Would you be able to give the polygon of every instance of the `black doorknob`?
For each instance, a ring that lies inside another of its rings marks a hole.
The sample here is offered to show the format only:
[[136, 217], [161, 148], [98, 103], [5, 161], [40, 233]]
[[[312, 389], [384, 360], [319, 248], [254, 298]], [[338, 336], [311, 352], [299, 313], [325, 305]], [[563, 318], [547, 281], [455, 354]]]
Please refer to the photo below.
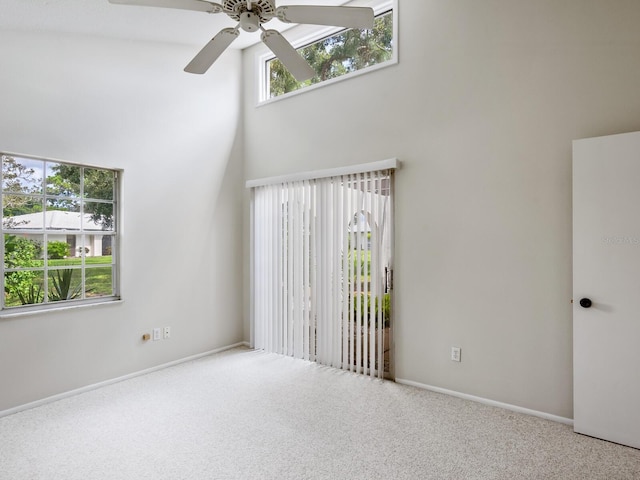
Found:
[[581, 307], [586, 308], [590, 308], [592, 305], [592, 301], [588, 298], [582, 298], [579, 303], [580, 303]]

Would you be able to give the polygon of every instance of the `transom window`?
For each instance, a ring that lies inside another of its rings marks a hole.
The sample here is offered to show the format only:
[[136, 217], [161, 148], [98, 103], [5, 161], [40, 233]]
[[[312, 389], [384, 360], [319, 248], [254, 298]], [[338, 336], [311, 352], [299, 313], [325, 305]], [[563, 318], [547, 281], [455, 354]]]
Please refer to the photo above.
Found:
[[2, 200], [3, 268], [2, 275], [4, 290], [2, 311], [18, 311], [48, 308], [70, 303], [89, 303], [117, 298], [117, 238], [118, 172], [115, 170], [2, 153]]
[[272, 55], [264, 56], [265, 80], [265, 88], [261, 100], [268, 100], [315, 85], [383, 65], [395, 63], [397, 38], [394, 17], [393, 2], [380, 2], [379, 12], [376, 16], [374, 28], [370, 30], [346, 29], [301, 42], [305, 45], [297, 49], [317, 74], [312, 79], [299, 83], [280, 61]]

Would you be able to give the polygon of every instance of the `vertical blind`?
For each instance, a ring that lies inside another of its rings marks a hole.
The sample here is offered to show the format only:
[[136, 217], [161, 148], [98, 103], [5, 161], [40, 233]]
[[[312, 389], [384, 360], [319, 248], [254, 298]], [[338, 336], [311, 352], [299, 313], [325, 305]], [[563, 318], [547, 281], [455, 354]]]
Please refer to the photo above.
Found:
[[389, 277], [391, 258], [392, 169], [293, 181], [257, 186], [252, 189], [252, 341], [255, 348], [311, 361], [368, 375], [382, 377], [388, 365], [388, 341], [391, 303]]

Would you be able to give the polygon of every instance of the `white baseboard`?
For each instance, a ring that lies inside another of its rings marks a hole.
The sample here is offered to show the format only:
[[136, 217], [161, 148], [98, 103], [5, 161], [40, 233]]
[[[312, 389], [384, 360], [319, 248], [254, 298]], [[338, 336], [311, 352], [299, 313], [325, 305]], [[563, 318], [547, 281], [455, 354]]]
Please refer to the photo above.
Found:
[[0, 418], [53, 402], [113, 384], [157, 371], [183, 363], [242, 346], [249, 346], [249, 342], [240, 342], [235, 344], [223, 347], [187, 357], [146, 369], [115, 378], [51, 396], [19, 406], [0, 411]]
[[475, 396], [454, 391], [432, 386], [408, 380], [400, 379], [396, 378], [396, 383], [412, 386], [419, 388], [468, 400], [525, 414], [568, 425], [573, 426], [573, 419], [554, 415], [513, 405]]

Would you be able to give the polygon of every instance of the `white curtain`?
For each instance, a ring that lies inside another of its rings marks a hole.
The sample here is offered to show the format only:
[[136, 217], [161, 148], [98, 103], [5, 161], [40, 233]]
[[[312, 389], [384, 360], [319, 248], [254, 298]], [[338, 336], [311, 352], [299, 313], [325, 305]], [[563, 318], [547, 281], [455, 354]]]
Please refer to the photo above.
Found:
[[252, 341], [255, 348], [303, 359], [368, 375], [382, 377], [388, 364], [388, 337], [390, 319], [389, 274], [391, 255], [392, 170], [386, 170], [307, 180], [296, 181], [253, 187], [252, 195]]

